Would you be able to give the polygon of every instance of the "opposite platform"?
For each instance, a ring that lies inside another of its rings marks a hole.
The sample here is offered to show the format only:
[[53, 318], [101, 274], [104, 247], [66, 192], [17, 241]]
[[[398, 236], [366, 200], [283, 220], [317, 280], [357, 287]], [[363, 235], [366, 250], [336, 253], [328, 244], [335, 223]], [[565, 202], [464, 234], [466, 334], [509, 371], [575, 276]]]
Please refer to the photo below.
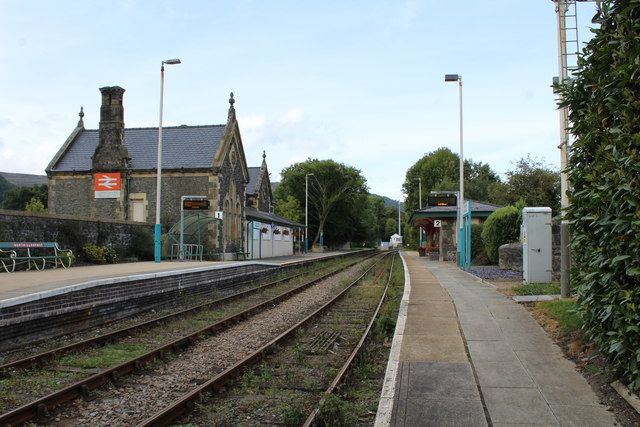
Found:
[[411, 290], [401, 314], [394, 341], [401, 348], [392, 352], [385, 382], [387, 396], [384, 390], [381, 402], [389, 398], [389, 388], [394, 385], [392, 394], [393, 409], [390, 415], [379, 410], [376, 425], [440, 426], [445, 425], [477, 426], [488, 425], [557, 425], [606, 426], [615, 424], [615, 418], [602, 406], [588, 384], [524, 308], [473, 276], [448, 263], [430, 262], [412, 253], [403, 252]]
[[38, 271], [18, 271], [11, 273], [0, 273], [0, 308], [3, 301], [12, 300], [12, 303], [22, 303], [32, 299], [38, 299], [83, 287], [99, 286], [108, 282], [124, 281], [152, 275], [160, 276], [175, 273], [193, 272], [211, 269], [224, 268], [235, 265], [254, 263], [277, 265], [336, 255], [335, 251], [327, 253], [311, 253], [303, 255], [296, 255], [250, 261], [233, 261], [225, 262], [201, 261], [187, 261], [183, 262], [175, 261], [122, 263], [114, 264], [73, 267], [66, 269], [61, 268]]

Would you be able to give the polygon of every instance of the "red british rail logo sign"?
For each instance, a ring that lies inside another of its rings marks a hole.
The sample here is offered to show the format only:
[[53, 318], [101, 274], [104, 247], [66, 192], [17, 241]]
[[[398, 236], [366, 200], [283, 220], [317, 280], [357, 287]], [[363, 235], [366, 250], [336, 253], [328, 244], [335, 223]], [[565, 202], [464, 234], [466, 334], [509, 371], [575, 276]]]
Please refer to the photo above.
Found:
[[116, 198], [120, 197], [121, 185], [121, 173], [95, 173], [94, 178], [94, 190], [95, 198]]

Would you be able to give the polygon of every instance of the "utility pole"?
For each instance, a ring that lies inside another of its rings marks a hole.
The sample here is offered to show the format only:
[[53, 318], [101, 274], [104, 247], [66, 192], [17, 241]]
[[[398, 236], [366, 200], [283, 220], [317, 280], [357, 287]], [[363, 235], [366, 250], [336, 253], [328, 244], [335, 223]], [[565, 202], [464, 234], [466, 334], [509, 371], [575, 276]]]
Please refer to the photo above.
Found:
[[[566, 210], [569, 206], [568, 192], [570, 187], [567, 171], [568, 164], [570, 135], [569, 129], [569, 112], [567, 107], [559, 107], [560, 133], [560, 143], [558, 147], [560, 149], [561, 165], [561, 210], [560, 239], [560, 273], [561, 295], [564, 299], [570, 296], [570, 242], [569, 225], [566, 216]], [[576, 1], [589, 1], [587, 0], [553, 0], [556, 4], [558, 43], [559, 84], [563, 84], [568, 81], [571, 72], [577, 69], [577, 60], [579, 48], [577, 21], [577, 10]], [[569, 64], [569, 56], [575, 58], [576, 64]], [[563, 96], [560, 94], [560, 102]]]

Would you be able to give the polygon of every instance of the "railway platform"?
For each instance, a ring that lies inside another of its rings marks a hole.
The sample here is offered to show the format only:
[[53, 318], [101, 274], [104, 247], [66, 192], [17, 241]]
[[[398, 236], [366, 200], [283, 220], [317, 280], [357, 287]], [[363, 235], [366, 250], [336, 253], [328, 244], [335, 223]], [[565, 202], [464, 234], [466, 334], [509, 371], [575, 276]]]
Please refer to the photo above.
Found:
[[577, 371], [573, 363], [563, 357], [560, 348], [549, 339], [544, 331], [523, 307], [498, 292], [491, 286], [451, 264], [428, 261], [411, 252], [403, 252], [406, 283], [375, 426], [446, 426], [559, 425], [615, 425], [615, 419], [598, 400], [588, 383]]
[[36, 271], [19, 271], [11, 273], [0, 273], [0, 308], [4, 301], [11, 300], [15, 303], [44, 298], [82, 287], [97, 286], [109, 281], [123, 281], [137, 277], [153, 275], [160, 276], [177, 272], [201, 271], [211, 269], [225, 268], [235, 265], [247, 265], [253, 263], [283, 265], [287, 263], [335, 255], [336, 252], [312, 253], [264, 259], [253, 261], [201, 261], [163, 261], [159, 263], [151, 262], [140, 262], [73, 267], [66, 269], [59, 268]]

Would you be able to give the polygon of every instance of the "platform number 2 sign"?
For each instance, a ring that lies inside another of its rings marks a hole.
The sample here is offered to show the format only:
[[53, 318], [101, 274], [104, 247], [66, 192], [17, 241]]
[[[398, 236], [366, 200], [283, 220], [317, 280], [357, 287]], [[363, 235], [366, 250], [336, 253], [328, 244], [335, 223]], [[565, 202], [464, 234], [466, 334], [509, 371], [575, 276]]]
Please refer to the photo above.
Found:
[[441, 228], [441, 220], [434, 220], [434, 224], [433, 222], [435, 228]]

